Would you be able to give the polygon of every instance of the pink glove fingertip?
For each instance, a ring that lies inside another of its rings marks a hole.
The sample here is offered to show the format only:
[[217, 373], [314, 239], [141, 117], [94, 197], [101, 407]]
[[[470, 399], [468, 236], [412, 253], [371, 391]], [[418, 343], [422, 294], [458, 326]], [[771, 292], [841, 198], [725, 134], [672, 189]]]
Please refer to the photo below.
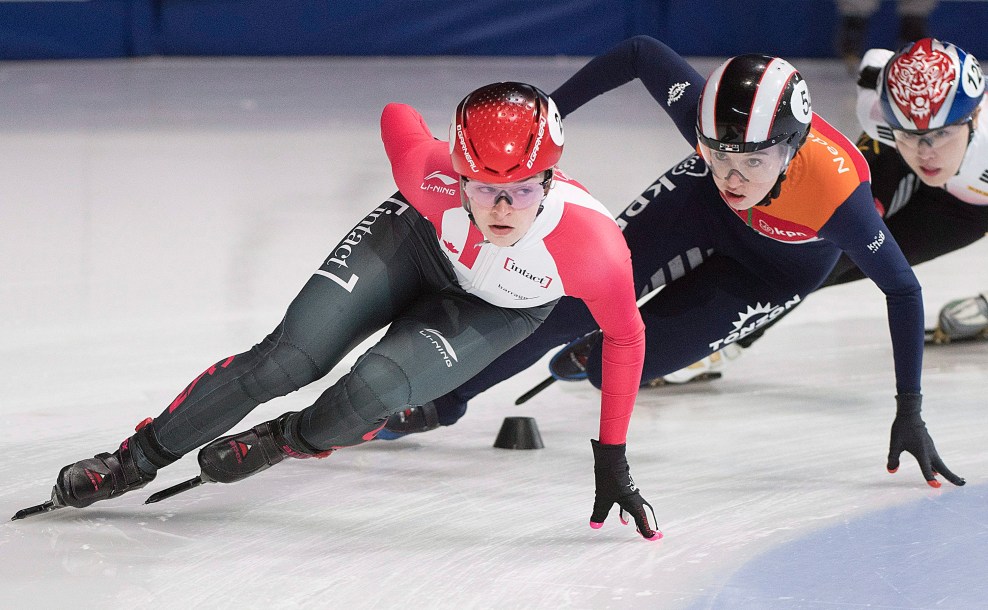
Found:
[[590, 522], [590, 527], [593, 529], [600, 529], [603, 525], [603, 523], [599, 523], [591, 521]]

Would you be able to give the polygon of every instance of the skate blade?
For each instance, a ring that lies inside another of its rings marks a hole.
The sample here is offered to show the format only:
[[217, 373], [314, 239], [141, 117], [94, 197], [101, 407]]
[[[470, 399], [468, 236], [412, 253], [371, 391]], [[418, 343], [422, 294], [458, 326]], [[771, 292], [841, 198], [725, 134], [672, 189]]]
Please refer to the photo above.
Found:
[[12, 516], [11, 520], [17, 520], [55, 510], [64, 507], [65, 505], [61, 503], [56, 495], [55, 491], [53, 488], [52, 497], [50, 500], [37, 505], [25, 508], [18, 511]]
[[550, 376], [545, 379], [534, 387], [517, 398], [514, 403], [516, 405], [520, 405], [526, 402], [539, 393], [551, 385], [556, 381], [556, 377]]
[[200, 475], [153, 494], [146, 499], [145, 504], [155, 503], [194, 488], [206, 482]]
[[648, 388], [655, 388], [667, 386], [679, 386], [691, 384], [697, 382], [712, 381], [722, 377], [722, 373], [718, 372], [704, 372], [684, 382], [672, 382], [666, 381], [663, 377], [659, 377], [650, 381], [646, 384]]

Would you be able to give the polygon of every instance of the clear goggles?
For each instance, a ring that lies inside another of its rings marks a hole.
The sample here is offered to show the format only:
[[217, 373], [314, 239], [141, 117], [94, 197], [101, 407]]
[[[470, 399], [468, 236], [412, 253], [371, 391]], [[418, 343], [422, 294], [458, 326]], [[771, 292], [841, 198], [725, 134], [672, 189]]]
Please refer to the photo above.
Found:
[[947, 126], [932, 130], [917, 132], [892, 129], [892, 133], [897, 146], [910, 149], [918, 149], [922, 143], [930, 148], [936, 150], [956, 141], [961, 133], [970, 134], [971, 122], [969, 120], [963, 123]]
[[750, 152], [728, 152], [712, 149], [705, 144], [701, 142], [699, 148], [704, 160], [714, 176], [725, 181], [735, 174], [746, 182], [767, 182], [776, 180], [785, 170], [794, 155], [795, 149], [787, 142], [782, 142], [761, 150]]
[[546, 195], [546, 188], [550, 183], [552, 176], [548, 171], [541, 182], [529, 181], [520, 183], [498, 184], [475, 181], [464, 178], [462, 187], [471, 204], [485, 208], [493, 208], [502, 197], [513, 209], [520, 210], [529, 208], [542, 202]]

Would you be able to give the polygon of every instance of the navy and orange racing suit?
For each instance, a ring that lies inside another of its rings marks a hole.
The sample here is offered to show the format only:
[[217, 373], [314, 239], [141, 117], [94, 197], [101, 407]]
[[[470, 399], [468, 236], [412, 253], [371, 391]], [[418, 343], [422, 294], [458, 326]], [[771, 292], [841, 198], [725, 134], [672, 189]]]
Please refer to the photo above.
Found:
[[[636, 290], [641, 297], [662, 286], [666, 287], [641, 307], [648, 349], [642, 378], [646, 381], [675, 371], [755, 332], [796, 305], [822, 284], [843, 252], [885, 293], [892, 341], [897, 393], [919, 393], [923, 351], [923, 308], [920, 284], [873, 203], [868, 165], [853, 143], [815, 114], [808, 138], [791, 163], [778, 198], [747, 211], [735, 211], [723, 201], [704, 161], [694, 154], [658, 178], [617, 217], [632, 254]], [[605, 54], [594, 59], [551, 94], [564, 117], [600, 94], [638, 78], [673, 120], [683, 137], [695, 148], [697, 102], [705, 81], [684, 59], [663, 44], [648, 37], [634, 37], [619, 44]], [[552, 349], [595, 329], [582, 304], [563, 298], [543, 325], [531, 336], [507, 352], [475, 378], [437, 401], [440, 423], [449, 424], [461, 416], [469, 399], [539, 360]], [[600, 382], [601, 353], [595, 348], [587, 364], [589, 379], [597, 386]]]

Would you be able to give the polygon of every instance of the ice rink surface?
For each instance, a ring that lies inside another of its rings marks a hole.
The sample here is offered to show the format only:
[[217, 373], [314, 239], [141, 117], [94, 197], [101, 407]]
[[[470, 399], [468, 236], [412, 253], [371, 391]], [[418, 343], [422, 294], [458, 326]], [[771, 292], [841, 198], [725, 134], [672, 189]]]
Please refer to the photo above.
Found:
[[[587, 527], [593, 498], [591, 438], [596, 435], [599, 394], [587, 383], [557, 383], [521, 408], [512, 401], [547, 374], [541, 364], [477, 398], [459, 425], [393, 442], [376, 441], [317, 461], [294, 461], [236, 485], [209, 485], [155, 505], [143, 505], [146, 496], [199, 472], [192, 454], [165, 470], [146, 489], [82, 510], [68, 509], [0, 526], [0, 608], [54, 608], [794, 608], [971, 609], [988, 604], [988, 454], [984, 392], [988, 378], [988, 343], [970, 343], [927, 349], [924, 368], [925, 418], [946, 464], [969, 482], [966, 487], [929, 488], [909, 455], [895, 476], [884, 471], [895, 391], [883, 295], [867, 281], [820, 291], [727, 368], [718, 382], [642, 391], [632, 420], [628, 453], [634, 479], [655, 508], [665, 539], [649, 544], [612, 516], [600, 531]], [[380, 110], [390, 100], [418, 106], [438, 137], [444, 138], [453, 106], [471, 89], [495, 80], [526, 80], [551, 91], [583, 63], [582, 59], [449, 59], [243, 59], [0, 63], [0, 364], [4, 372], [0, 386], [0, 518], [46, 499], [61, 466], [116, 447], [138, 422], [161, 411], [200, 371], [222, 358], [245, 350], [275, 327], [289, 301], [347, 230], [395, 189], [376, 127]], [[616, 213], [690, 150], [661, 111], [634, 82], [570, 116], [563, 165]], [[918, 268], [930, 322], [944, 301], [988, 289], [984, 242]], [[855, 138], [854, 84], [838, 62], [793, 60], [808, 79], [816, 111]], [[535, 452], [494, 449], [492, 443], [504, 416], [535, 416], [546, 447]], [[257, 408], [238, 430], [307, 405], [348, 368], [356, 354], [323, 381]], [[698, 58], [693, 64], [705, 75], [720, 61]]]

